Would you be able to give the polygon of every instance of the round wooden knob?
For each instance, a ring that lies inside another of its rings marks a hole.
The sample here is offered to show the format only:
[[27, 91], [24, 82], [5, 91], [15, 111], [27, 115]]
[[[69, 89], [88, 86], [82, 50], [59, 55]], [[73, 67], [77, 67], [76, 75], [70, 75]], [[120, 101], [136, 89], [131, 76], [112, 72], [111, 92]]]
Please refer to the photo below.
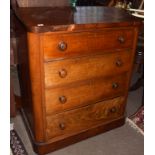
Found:
[[123, 63], [121, 60], [117, 60], [116, 62], [116, 66], [119, 67], [120, 67], [124, 64]]
[[65, 129], [65, 124], [64, 123], [60, 123], [59, 126], [60, 129], [63, 130]]
[[67, 48], [67, 43], [66, 43], [62, 41], [60, 43], [59, 41], [58, 47], [60, 51], [65, 51]]
[[60, 96], [59, 99], [60, 103], [64, 104], [65, 102], [66, 104], [67, 98], [64, 96]]
[[61, 78], [65, 78], [67, 75], [67, 71], [64, 69], [62, 69], [59, 71], [59, 75]]
[[115, 113], [117, 111], [116, 107], [112, 107], [110, 110], [111, 113]]
[[112, 86], [113, 89], [115, 89], [119, 87], [118, 83], [113, 83]]
[[120, 43], [124, 43], [125, 42], [125, 38], [122, 36], [120, 36], [119, 35], [118, 40]]

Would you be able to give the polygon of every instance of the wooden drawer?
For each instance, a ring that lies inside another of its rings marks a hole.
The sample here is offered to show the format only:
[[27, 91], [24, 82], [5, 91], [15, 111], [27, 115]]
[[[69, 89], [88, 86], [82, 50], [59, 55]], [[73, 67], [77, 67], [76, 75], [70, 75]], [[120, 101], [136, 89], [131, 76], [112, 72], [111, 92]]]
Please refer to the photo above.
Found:
[[81, 108], [65, 112], [57, 115], [49, 116], [46, 117], [47, 123], [47, 127], [46, 131], [47, 135], [47, 139], [48, 139], [60, 136], [66, 137], [88, 129], [88, 128], [100, 125], [104, 123], [104, 124], [120, 117], [124, 114], [124, 105], [123, 107], [124, 101], [124, 97], [120, 97], [114, 99], [101, 102], [91, 105]]
[[127, 73], [120, 75], [112, 77], [103, 78], [99, 78], [86, 81], [82, 83], [75, 84], [64, 87], [57, 88], [51, 89], [46, 89], [45, 93], [46, 109], [46, 114], [49, 115], [72, 109], [83, 106], [100, 101], [104, 99], [111, 98], [123, 95], [127, 90]]
[[77, 55], [82, 55], [99, 52], [103, 52], [103, 50], [109, 50], [125, 48], [131, 48], [133, 43], [133, 39], [132, 39], [134, 34], [133, 29], [106, 29], [108, 30], [100, 31], [87, 32], [75, 33], [53, 33], [47, 34], [42, 36], [43, 47], [44, 55], [44, 60], [48, 60], [61, 57], [65, 57]]
[[54, 61], [47, 63], [44, 64], [45, 74], [45, 86], [46, 88], [50, 87], [54, 87], [60, 85], [65, 85], [69, 83], [80, 81], [103, 76], [108, 76], [113, 75], [127, 71], [128, 71], [131, 65], [131, 55], [130, 51], [118, 51], [120, 52], [107, 54], [87, 57], [81, 57], [73, 59], [67, 59], [60, 61]]

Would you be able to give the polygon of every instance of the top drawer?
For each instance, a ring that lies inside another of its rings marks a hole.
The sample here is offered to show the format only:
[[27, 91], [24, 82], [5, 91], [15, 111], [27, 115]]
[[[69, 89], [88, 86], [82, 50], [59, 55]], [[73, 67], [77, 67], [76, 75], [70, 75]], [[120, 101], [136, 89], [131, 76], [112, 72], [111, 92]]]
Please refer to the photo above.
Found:
[[67, 33], [49, 33], [42, 36], [42, 42], [44, 54], [44, 59], [47, 60], [53, 59], [55, 58], [72, 56], [80, 54], [84, 54], [83, 55], [90, 53], [88, 54], [95, 52], [103, 52], [103, 50], [108, 50], [126, 48], [130, 48], [132, 47], [134, 31], [130, 28], [131, 29], [110, 29], [102, 31], [85, 32]]

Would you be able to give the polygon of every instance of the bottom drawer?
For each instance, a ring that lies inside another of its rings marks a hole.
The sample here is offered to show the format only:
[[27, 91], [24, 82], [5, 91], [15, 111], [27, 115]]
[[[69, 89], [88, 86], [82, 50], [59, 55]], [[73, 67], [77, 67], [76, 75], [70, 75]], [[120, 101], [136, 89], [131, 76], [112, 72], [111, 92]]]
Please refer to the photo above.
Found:
[[63, 137], [67, 137], [74, 134], [79, 133], [92, 127], [97, 126], [104, 123], [111, 121], [120, 117], [124, 114], [124, 97], [119, 97], [113, 99], [100, 102], [97, 103], [92, 105], [86, 106], [85, 107], [69, 111], [55, 115], [49, 116], [48, 115], [46, 119], [47, 121], [47, 126], [46, 133], [47, 139], [51, 139], [52, 138], [61, 136]]

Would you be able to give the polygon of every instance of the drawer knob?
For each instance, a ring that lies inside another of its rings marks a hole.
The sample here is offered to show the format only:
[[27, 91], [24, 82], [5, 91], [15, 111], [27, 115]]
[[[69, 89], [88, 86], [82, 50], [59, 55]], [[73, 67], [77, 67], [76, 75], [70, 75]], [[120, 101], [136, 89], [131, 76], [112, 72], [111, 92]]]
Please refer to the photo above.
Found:
[[120, 37], [119, 35], [118, 40], [120, 43], [124, 43], [125, 42], [125, 38], [121, 36]]
[[65, 129], [65, 124], [64, 123], [60, 123], [59, 126], [60, 129], [63, 130]]
[[116, 62], [116, 66], [119, 67], [120, 67], [124, 64], [123, 63], [121, 60], [117, 60]]
[[58, 47], [60, 51], [65, 51], [67, 48], [67, 43], [66, 43], [62, 41], [60, 43], [59, 41]]
[[62, 69], [59, 71], [59, 75], [61, 78], [65, 78], [67, 75], [67, 71], [64, 69]]
[[117, 83], [113, 83], [112, 86], [113, 89], [117, 89], [119, 86], [119, 84]]
[[112, 107], [110, 110], [111, 113], [115, 113], [117, 111], [116, 107]]
[[64, 104], [65, 102], [66, 104], [67, 98], [64, 96], [60, 96], [59, 99], [60, 103]]

